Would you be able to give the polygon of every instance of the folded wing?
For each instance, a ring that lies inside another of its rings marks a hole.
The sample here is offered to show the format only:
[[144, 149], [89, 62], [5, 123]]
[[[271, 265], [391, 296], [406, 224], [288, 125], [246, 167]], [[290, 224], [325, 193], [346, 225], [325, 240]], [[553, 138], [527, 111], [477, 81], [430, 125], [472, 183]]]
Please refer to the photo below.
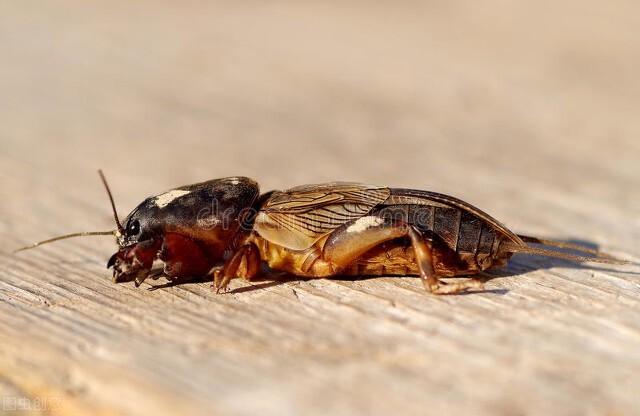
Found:
[[256, 218], [254, 228], [262, 237], [272, 242], [294, 250], [303, 250], [310, 247], [321, 238], [342, 225], [366, 215], [376, 206], [386, 200], [390, 196], [389, 188], [355, 183], [335, 182], [322, 184], [300, 186], [283, 192], [275, 191], [261, 209]]

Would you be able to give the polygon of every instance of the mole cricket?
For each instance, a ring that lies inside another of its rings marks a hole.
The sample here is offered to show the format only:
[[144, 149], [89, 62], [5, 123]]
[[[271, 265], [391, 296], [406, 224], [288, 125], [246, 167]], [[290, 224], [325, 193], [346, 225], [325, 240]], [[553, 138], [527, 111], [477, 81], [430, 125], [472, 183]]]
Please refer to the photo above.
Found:
[[[257, 182], [247, 177], [228, 177], [180, 187], [146, 199], [120, 223], [111, 192], [103, 173], [98, 171], [111, 202], [116, 228], [111, 231], [74, 233], [42, 241], [17, 251], [72, 237], [92, 235], [114, 235], [120, 249], [108, 259], [107, 268], [113, 268], [113, 281], [117, 283], [133, 281], [137, 287], [150, 276], [157, 279], [161, 274], [176, 283], [195, 278], [211, 278], [217, 293], [226, 290], [231, 279], [238, 278], [250, 279], [259, 273], [263, 262], [272, 270], [309, 278], [327, 278], [340, 275], [384, 276], [395, 275], [419, 275], [427, 292], [435, 294], [454, 294], [473, 289], [483, 289], [483, 282], [473, 275], [504, 265], [514, 253], [524, 253], [560, 258], [578, 262], [621, 264], [626, 263], [584, 246], [516, 234], [481, 210], [459, 199], [435, 192], [342, 182], [299, 186], [285, 191], [272, 191], [261, 194]], [[471, 277], [459, 282], [445, 282], [439, 279], [459, 276]], [[570, 248], [583, 255], [573, 255], [549, 248]]]

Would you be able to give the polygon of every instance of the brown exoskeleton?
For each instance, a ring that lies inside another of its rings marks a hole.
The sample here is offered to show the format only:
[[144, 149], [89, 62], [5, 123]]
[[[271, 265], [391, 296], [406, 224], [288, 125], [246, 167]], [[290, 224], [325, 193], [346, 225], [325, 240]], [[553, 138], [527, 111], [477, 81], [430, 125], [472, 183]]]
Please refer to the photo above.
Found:
[[[134, 281], [138, 286], [150, 275], [155, 261], [164, 262], [163, 272], [170, 279], [177, 280], [210, 275], [218, 292], [226, 289], [231, 279], [239, 277], [250, 279], [259, 272], [263, 261], [273, 270], [311, 278], [323, 278], [340, 275], [418, 275], [428, 292], [439, 294], [455, 293], [484, 286], [477, 278], [454, 283], [444, 283], [440, 277], [468, 276], [505, 264], [514, 253], [527, 253], [562, 258], [581, 262], [622, 263], [616, 259], [581, 246], [518, 235], [479, 209], [456, 198], [433, 192], [340, 182], [296, 187], [286, 191], [273, 191], [261, 194], [256, 181], [245, 177], [223, 178], [177, 188], [146, 199], [120, 223], [107, 185], [102, 176], [111, 201], [117, 226], [116, 231], [72, 234], [44, 241], [26, 248], [72, 236], [98, 234], [114, 234], [120, 249], [110, 258], [107, 266], [113, 269], [114, 282]], [[533, 246], [529, 243], [580, 250], [586, 256], [577, 256]]]

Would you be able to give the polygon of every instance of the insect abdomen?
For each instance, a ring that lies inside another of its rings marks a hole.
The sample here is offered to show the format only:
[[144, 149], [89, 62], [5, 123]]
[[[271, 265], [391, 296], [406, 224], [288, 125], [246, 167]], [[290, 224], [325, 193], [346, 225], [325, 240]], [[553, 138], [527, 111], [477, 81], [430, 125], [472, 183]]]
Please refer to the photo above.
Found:
[[429, 240], [433, 241], [435, 245], [444, 245], [453, 253], [454, 251], [464, 263], [478, 265], [482, 270], [490, 266], [492, 257], [498, 253], [498, 248], [502, 238], [491, 226], [472, 214], [462, 210], [450, 207], [418, 204], [395, 204], [380, 207], [374, 214], [393, 220], [405, 222], [414, 226]]

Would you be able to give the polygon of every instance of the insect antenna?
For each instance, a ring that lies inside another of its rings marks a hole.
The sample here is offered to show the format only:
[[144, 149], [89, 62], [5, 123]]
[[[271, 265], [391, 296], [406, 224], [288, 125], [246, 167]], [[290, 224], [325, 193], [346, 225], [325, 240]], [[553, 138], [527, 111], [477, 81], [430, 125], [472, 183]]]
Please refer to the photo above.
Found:
[[119, 220], [118, 216], [113, 197], [106, 179], [102, 170], [97, 170], [103, 183], [109, 198], [118, 232], [121, 234], [124, 234], [124, 229]]
[[119, 220], [112, 194], [102, 170], [98, 170], [99, 175], [105, 187], [110, 201], [113, 213], [117, 228], [117, 230], [84, 232], [73, 233], [55, 237], [34, 243], [30, 245], [14, 250], [14, 253], [34, 248], [44, 244], [46, 244], [65, 239], [77, 237], [107, 235], [118, 235], [118, 233], [123, 234], [124, 230]]
[[111, 231], [82, 232], [75, 233], [59, 236], [45, 240], [37, 242], [27, 246], [14, 250], [13, 253], [15, 253], [37, 247], [41, 245], [69, 238], [78, 237], [88, 236], [103, 235], [115, 235], [115, 231], [111, 230]]

